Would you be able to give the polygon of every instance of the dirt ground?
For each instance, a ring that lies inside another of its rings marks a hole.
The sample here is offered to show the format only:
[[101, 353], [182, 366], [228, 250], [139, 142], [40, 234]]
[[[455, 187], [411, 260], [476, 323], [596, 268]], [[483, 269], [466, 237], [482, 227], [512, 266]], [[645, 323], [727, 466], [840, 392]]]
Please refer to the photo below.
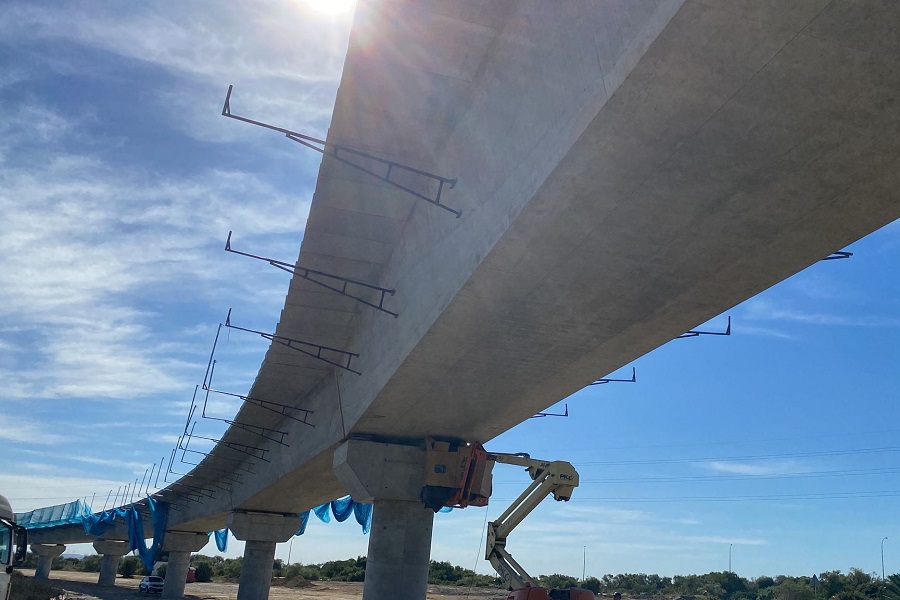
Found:
[[[115, 588], [97, 586], [98, 574], [69, 571], [51, 571], [49, 585], [66, 591], [66, 600], [136, 600], [146, 598], [137, 591], [141, 576], [128, 579], [117, 577]], [[362, 582], [309, 582], [309, 587], [286, 587], [276, 580], [268, 597], [273, 600], [362, 600]], [[507, 592], [497, 589], [444, 586], [429, 586], [426, 600], [505, 600]], [[236, 600], [238, 587], [237, 583], [212, 582], [208, 583], [187, 583], [185, 589], [185, 598], [197, 600]], [[30, 578], [34, 575], [34, 570], [22, 569], [22, 574]]]

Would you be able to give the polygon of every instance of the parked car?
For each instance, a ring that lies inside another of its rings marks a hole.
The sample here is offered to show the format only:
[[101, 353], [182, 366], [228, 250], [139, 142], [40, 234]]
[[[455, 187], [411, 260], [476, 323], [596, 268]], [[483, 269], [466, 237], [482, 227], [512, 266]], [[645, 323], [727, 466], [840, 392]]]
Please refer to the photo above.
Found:
[[162, 592], [164, 584], [164, 580], [162, 577], [154, 576], [146, 576], [141, 581], [139, 585], [139, 593], [155, 593], [157, 594]]

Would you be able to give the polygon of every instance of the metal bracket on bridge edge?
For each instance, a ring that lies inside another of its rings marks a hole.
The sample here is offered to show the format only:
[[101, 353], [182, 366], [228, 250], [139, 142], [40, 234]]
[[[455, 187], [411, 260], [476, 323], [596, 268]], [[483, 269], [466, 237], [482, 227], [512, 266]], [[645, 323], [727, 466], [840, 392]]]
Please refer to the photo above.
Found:
[[820, 260], [822, 261], [846, 259], [853, 256], [853, 252], [843, 251], [838, 251], [832, 253], [828, 256]]
[[[359, 354], [318, 344], [311, 342], [290, 338], [276, 334], [268, 333], [232, 325], [230, 321], [231, 309], [229, 309], [225, 324], [226, 327], [260, 335], [262, 337], [281, 344], [303, 354], [361, 376], [361, 372], [355, 370], [350, 367], [351, 360], [355, 357], [359, 357]], [[323, 356], [323, 352], [333, 353], [340, 355], [342, 362], [338, 362]], [[304, 347], [311, 347], [314, 351], [305, 349]]]
[[[288, 432], [271, 428], [249, 424], [219, 417], [213, 417], [205, 414], [211, 390], [205, 382], [204, 387], [205, 395], [203, 407], [201, 413], [202, 418], [224, 422], [228, 424], [278, 444], [289, 447], [289, 444], [285, 443], [284, 439]], [[213, 362], [209, 377], [209, 383], [211, 383], [216, 361]], [[195, 386], [194, 398], [196, 396], [197, 390], [200, 386]]]
[[724, 332], [693, 330], [686, 332], [676, 337], [675, 339], [681, 339], [701, 336], [702, 335], [727, 336], [731, 336], [731, 317], [727, 316], [727, 326]]
[[[223, 325], [219, 324], [214, 341], [202, 387], [207, 393], [214, 393], [237, 398], [286, 417], [314, 428], [315, 426], [307, 420], [314, 411], [310, 409], [295, 407], [272, 401], [260, 399], [244, 395], [224, 391], [213, 388], [210, 386], [213, 367], [215, 363], [214, 356], [216, 351], [218, 338]], [[302, 413], [302, 418], [288, 412], [293, 411]]]
[[632, 377], [629, 379], [617, 379], [606, 377], [597, 380], [587, 385], [590, 386], [601, 385], [616, 382], [636, 383], [636, 369], [637, 368], [633, 367], [632, 372]]
[[[237, 120], [283, 133], [289, 139], [305, 146], [376, 178], [417, 198], [450, 212], [459, 218], [462, 212], [441, 203], [441, 195], [445, 185], [450, 189], [454, 188], [457, 182], [456, 178], [450, 179], [418, 169], [340, 144], [335, 144], [297, 132], [258, 121], [232, 114], [230, 107], [230, 99], [233, 89], [233, 84], [229, 86], [221, 115]], [[401, 170], [437, 182], [438, 188], [433, 198], [403, 185], [390, 178], [394, 169]], [[363, 159], [377, 162], [387, 167], [384, 174], [376, 172], [339, 155], [339, 152]]]
[[[225, 251], [264, 261], [275, 267], [299, 277], [368, 306], [391, 315], [397, 318], [399, 314], [383, 308], [386, 295], [393, 296], [397, 290], [386, 288], [337, 275], [293, 265], [285, 262], [232, 249], [231, 244], [232, 231], [229, 231], [225, 247]], [[347, 291], [349, 285], [357, 286], [380, 293], [380, 298], [377, 304], [369, 301], [359, 295]], [[334, 284], [327, 280], [333, 280], [341, 284]]]
[[536, 418], [555, 417], [569, 417], [567, 402], [565, 405], [565, 410], [563, 414], [554, 413], [546, 412], [540, 412], [528, 418], [534, 419]]

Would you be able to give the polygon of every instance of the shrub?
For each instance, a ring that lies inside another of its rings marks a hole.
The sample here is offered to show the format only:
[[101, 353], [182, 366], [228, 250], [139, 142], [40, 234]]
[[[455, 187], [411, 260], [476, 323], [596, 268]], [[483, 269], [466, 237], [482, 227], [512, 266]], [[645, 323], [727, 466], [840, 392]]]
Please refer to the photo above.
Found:
[[212, 577], [212, 568], [208, 562], [201, 562], [196, 566], [195, 577], [195, 581], [200, 582], [207, 582], [211, 581]]

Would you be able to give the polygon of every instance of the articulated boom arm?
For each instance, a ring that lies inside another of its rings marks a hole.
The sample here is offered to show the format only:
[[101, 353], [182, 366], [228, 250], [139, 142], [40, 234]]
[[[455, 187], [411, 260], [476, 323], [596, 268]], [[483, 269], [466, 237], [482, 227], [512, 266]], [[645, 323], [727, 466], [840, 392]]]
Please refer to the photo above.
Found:
[[529, 585], [534, 586], [538, 585], [513, 558], [506, 548], [507, 535], [551, 493], [556, 501], [568, 501], [574, 489], [579, 484], [578, 473], [570, 463], [563, 461], [544, 461], [532, 459], [526, 454], [489, 454], [488, 458], [499, 463], [513, 464], [525, 467], [533, 481], [528, 487], [499, 518], [488, 525], [486, 556], [510, 589], [520, 589]]

